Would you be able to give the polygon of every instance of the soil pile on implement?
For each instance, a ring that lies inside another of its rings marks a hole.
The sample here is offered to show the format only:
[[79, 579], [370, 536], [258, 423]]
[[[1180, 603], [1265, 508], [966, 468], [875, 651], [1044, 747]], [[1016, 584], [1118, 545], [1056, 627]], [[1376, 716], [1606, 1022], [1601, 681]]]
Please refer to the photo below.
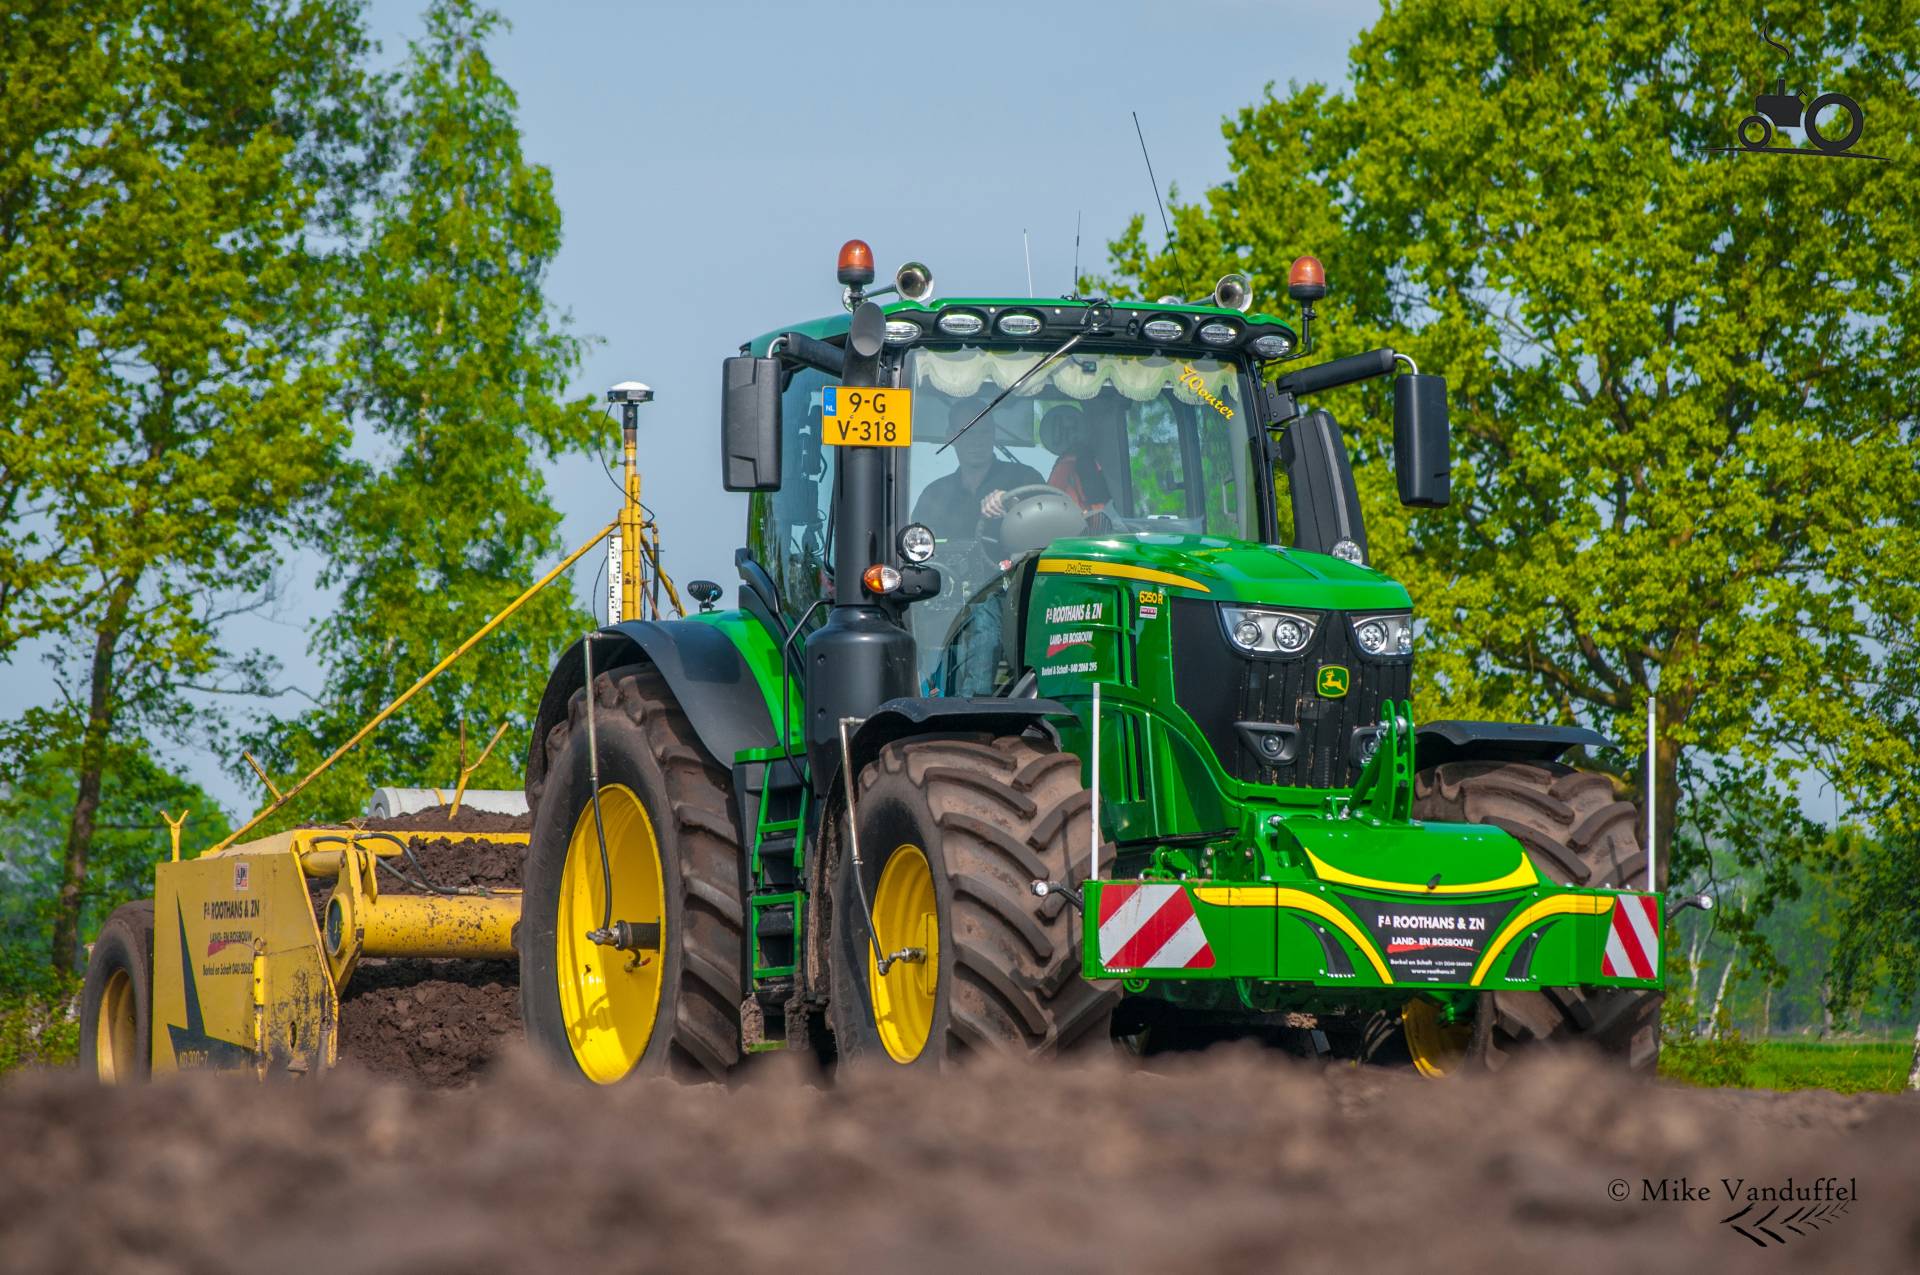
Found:
[[[735, 1090], [646, 1081], [602, 1091], [562, 1081], [515, 1051], [474, 1087], [430, 1093], [344, 1072], [293, 1086], [197, 1074], [146, 1087], [101, 1090], [72, 1075], [28, 1075], [0, 1088], [0, 1265], [22, 1270], [379, 1271], [818, 1269], [920, 1271], [1373, 1270], [1552, 1269], [1731, 1271], [1772, 1259], [1799, 1269], [1896, 1270], [1920, 1267], [1920, 1100], [1904, 1096], [1682, 1090], [1642, 1084], [1572, 1059], [1527, 1060], [1494, 1081], [1431, 1082], [1375, 1069], [1313, 1069], [1252, 1050], [1223, 1050], [1159, 1067], [981, 1065], [942, 1079], [889, 1073], [817, 1086], [779, 1055], [762, 1060]], [[1856, 1178], [1860, 1201], [1809, 1225], [1764, 1223], [1788, 1252], [1763, 1255], [1729, 1224], [1721, 1178], [1776, 1188]], [[1642, 1183], [1683, 1178], [1711, 1200], [1646, 1202]]]
[[[362, 959], [343, 992], [340, 1009], [339, 1059], [379, 1075], [436, 1086], [452, 1086], [472, 1081], [521, 1030], [517, 964], [509, 961]], [[389, 860], [398, 871], [379, 873], [381, 892], [407, 895], [427, 893], [427, 884], [444, 889], [520, 889], [526, 847], [470, 837], [463, 834], [529, 831], [530, 817], [464, 809], [454, 818], [444, 807], [393, 818], [364, 820], [363, 829], [406, 837], [410, 852]], [[326, 897], [324, 888], [314, 894], [317, 909]]]
[[362, 961], [341, 1000], [339, 1056], [343, 1065], [357, 1065], [379, 1075], [436, 1086], [460, 1085], [476, 1077], [521, 1030], [517, 965], [510, 962], [477, 962], [393, 959]]

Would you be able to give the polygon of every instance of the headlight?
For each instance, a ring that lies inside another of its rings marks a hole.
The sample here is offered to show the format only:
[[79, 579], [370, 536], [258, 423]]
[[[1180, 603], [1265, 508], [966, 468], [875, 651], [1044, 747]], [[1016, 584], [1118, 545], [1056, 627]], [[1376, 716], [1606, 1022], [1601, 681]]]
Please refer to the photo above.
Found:
[[1364, 654], [1377, 657], [1411, 656], [1413, 648], [1413, 622], [1410, 613], [1391, 614], [1353, 617], [1352, 622], [1355, 643]]
[[928, 561], [935, 552], [936, 542], [933, 532], [923, 524], [913, 523], [903, 527], [898, 536], [898, 546], [902, 557], [909, 562], [919, 564]]
[[1256, 653], [1291, 655], [1300, 653], [1311, 643], [1318, 622], [1314, 617], [1300, 613], [1230, 606], [1221, 608], [1227, 632], [1234, 645], [1245, 651]]
[[1365, 565], [1365, 555], [1357, 542], [1343, 537], [1332, 546], [1331, 555], [1341, 560], [1357, 565]]
[[888, 320], [885, 326], [885, 342], [889, 345], [904, 345], [919, 339], [921, 332], [920, 325], [910, 320], [896, 320]]

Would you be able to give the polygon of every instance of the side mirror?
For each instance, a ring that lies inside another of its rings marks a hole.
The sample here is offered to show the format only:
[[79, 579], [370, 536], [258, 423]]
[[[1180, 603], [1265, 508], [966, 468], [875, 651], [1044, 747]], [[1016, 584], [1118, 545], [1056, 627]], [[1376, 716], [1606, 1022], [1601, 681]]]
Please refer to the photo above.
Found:
[[1410, 373], [1394, 378], [1394, 461], [1400, 501], [1407, 506], [1444, 507], [1450, 500], [1450, 433], [1445, 378], [1437, 375]]
[[740, 356], [723, 360], [722, 423], [722, 455], [723, 487], [729, 491], [777, 491], [781, 484], [780, 370], [779, 359]]

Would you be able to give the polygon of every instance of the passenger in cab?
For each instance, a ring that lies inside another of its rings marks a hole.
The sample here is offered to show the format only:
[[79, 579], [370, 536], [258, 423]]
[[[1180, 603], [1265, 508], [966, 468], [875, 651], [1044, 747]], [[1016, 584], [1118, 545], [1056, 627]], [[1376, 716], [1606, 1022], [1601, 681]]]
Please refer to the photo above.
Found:
[[1084, 513], [1091, 514], [1104, 510], [1111, 497], [1109, 485], [1093, 452], [1091, 430], [1080, 408], [1070, 404], [1060, 404], [1047, 411], [1040, 422], [1038, 434], [1040, 443], [1057, 458], [1046, 483], [1072, 496]]

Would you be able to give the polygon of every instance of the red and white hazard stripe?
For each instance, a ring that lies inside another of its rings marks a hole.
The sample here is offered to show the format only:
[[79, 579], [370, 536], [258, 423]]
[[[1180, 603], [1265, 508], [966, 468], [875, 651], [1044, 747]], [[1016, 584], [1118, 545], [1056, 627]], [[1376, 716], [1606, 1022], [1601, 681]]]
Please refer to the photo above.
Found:
[[1655, 896], [1643, 894], [1628, 894], [1616, 896], [1601, 972], [1609, 977], [1656, 979], [1659, 958], [1658, 917]]
[[1117, 883], [1104, 886], [1100, 892], [1099, 923], [1099, 949], [1102, 966], [1109, 969], [1191, 969], [1212, 967], [1216, 961], [1187, 891], [1181, 885], [1158, 883]]

